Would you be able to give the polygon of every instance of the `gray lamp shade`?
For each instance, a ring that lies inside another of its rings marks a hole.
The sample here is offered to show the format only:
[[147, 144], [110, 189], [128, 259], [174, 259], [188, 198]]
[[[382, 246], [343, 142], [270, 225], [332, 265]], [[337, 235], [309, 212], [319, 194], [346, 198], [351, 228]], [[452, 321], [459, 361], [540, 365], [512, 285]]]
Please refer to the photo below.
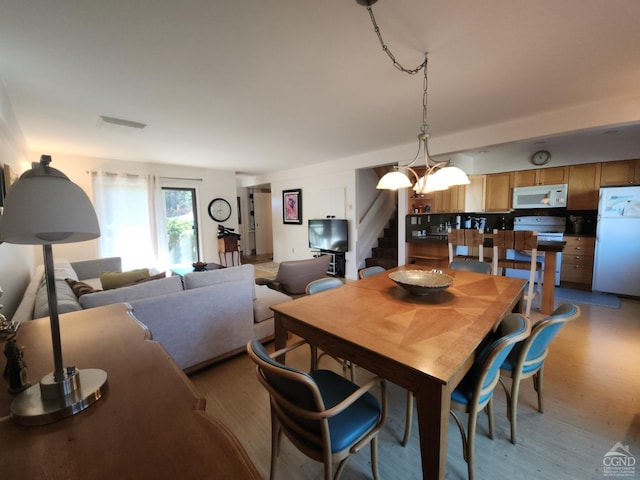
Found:
[[0, 239], [8, 243], [37, 245], [80, 242], [100, 237], [100, 230], [94, 208], [85, 192], [58, 170], [34, 164], [33, 168], [22, 175], [19, 180], [10, 187], [5, 198], [4, 210], [0, 232]]

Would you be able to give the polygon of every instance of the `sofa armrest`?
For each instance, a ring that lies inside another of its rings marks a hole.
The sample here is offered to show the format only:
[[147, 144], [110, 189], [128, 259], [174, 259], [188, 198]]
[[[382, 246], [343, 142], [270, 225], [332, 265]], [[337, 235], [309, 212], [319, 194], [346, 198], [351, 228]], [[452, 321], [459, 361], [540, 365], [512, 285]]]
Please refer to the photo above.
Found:
[[71, 262], [71, 266], [77, 274], [79, 280], [98, 278], [102, 272], [108, 271], [113, 272], [121, 272], [122, 268], [121, 257], [106, 257], [97, 259], [73, 262]]

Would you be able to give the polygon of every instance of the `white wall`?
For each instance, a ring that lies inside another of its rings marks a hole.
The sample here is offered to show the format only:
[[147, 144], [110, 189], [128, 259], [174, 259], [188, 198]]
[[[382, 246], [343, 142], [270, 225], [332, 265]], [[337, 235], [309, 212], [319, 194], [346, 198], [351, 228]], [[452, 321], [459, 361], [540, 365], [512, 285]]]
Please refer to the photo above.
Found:
[[[5, 306], [0, 312], [10, 319], [17, 307], [35, 266], [37, 255], [41, 255], [41, 249], [36, 249], [31, 246], [2, 243], [0, 247], [0, 286], [4, 292], [0, 302]], [[0, 80], [0, 164], [7, 166], [16, 174], [22, 171], [27, 161], [27, 149], [23, 135], [15, 118], [13, 110], [5, 91], [4, 86]]]

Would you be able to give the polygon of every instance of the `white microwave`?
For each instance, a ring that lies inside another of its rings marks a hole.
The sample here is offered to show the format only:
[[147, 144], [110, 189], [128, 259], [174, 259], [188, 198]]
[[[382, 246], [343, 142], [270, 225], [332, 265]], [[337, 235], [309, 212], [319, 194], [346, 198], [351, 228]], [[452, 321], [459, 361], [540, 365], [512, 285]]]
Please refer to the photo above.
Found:
[[557, 184], [555, 185], [545, 185], [522, 187], [515, 187], [513, 190], [513, 198], [512, 207], [516, 209], [558, 208], [567, 206], [567, 184]]

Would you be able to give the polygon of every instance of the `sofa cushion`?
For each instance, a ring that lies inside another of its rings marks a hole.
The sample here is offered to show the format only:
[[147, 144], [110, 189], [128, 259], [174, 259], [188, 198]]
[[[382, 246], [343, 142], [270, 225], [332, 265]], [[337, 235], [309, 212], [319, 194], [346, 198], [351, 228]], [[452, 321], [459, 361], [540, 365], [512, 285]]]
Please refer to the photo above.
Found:
[[66, 278], [65, 280], [75, 294], [77, 298], [85, 294], [91, 293], [95, 293], [97, 290], [92, 286], [87, 283], [81, 281], [77, 281], [70, 278]]
[[255, 293], [256, 297], [253, 302], [254, 320], [255, 323], [259, 323], [273, 317], [274, 314], [270, 307], [277, 304], [292, 300], [292, 298], [281, 292], [272, 289], [265, 285], [255, 285]]
[[86, 309], [110, 304], [128, 302], [139, 299], [159, 296], [181, 291], [182, 284], [179, 276], [173, 276], [162, 279], [114, 289], [84, 295], [79, 298], [80, 305]]
[[149, 277], [149, 270], [145, 268], [143, 269], [137, 269], [124, 272], [102, 272], [100, 275], [100, 279], [103, 289], [106, 290], [118, 288], [131, 284], [136, 281]]
[[[252, 264], [201, 272], [193, 272], [184, 275], [183, 280], [185, 289], [190, 289], [234, 281], [249, 280], [253, 285], [255, 282], [255, 272], [253, 264]], [[255, 290], [253, 294], [255, 300]]]

